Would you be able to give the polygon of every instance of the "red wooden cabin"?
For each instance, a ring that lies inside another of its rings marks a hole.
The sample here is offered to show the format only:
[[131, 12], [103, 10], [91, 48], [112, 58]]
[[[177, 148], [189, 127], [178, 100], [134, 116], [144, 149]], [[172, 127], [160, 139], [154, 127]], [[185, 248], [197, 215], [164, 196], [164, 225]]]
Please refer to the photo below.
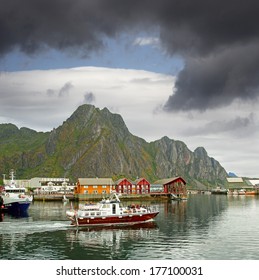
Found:
[[119, 179], [116, 183], [116, 184], [115, 188], [117, 193], [120, 193], [129, 194], [133, 193], [133, 183], [127, 179], [125, 178], [121, 178], [123, 179]]
[[187, 192], [186, 187], [186, 181], [181, 177], [172, 177], [174, 178], [169, 178], [160, 180], [155, 183], [163, 185], [164, 191], [164, 193], [169, 194], [171, 193], [177, 195], [181, 194], [186, 195]]
[[134, 182], [136, 187], [136, 193], [139, 194], [145, 194], [150, 193], [150, 184], [145, 178], [142, 178], [138, 179]]

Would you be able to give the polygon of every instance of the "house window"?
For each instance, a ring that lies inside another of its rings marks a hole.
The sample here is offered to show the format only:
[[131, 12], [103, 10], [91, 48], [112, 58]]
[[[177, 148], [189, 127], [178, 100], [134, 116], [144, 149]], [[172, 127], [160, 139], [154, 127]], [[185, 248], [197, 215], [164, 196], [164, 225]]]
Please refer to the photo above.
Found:
[[94, 189], [93, 194], [98, 194], [98, 192], [99, 191], [95, 190]]
[[85, 189], [84, 194], [88, 194], [88, 190], [86, 190]]

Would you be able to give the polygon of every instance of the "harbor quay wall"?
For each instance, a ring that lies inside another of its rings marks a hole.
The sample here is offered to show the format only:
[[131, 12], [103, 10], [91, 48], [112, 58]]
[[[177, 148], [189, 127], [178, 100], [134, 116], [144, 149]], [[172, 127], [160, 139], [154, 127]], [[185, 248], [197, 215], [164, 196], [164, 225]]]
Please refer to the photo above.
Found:
[[[64, 194], [55, 194], [48, 193], [44, 194], [33, 194], [33, 197], [34, 201], [62, 201], [64, 197]], [[70, 200], [75, 200], [75, 198], [74, 194], [66, 194], [65, 197]]]
[[[148, 194], [123, 194], [119, 196], [120, 200], [152, 200], [167, 199], [169, 198], [169, 194], [165, 193], [150, 193]], [[103, 199], [103, 198], [107, 198], [110, 196], [108, 195], [104, 196], [103, 194], [66, 194], [65, 197], [71, 201], [99, 201]], [[64, 194], [55, 194], [48, 193], [44, 194], [34, 194], [33, 196], [35, 201], [62, 201], [64, 197]]]
[[[59, 193], [51, 193], [45, 192], [47, 193], [33, 194], [34, 201], [62, 201], [64, 198], [64, 194], [67, 199], [77, 201], [99, 201], [103, 199], [104, 198], [109, 198], [109, 194], [81, 194], [65, 193], [67, 194]], [[156, 193], [154, 192], [155, 193], [141, 194], [122, 194], [119, 196], [121, 201], [122, 200], [151, 200], [168, 199], [170, 196], [170, 194], [161, 192]]]
[[[171, 194], [163, 193], [150, 193], [146, 194], [122, 194], [119, 196], [120, 200], [145, 200], [164, 199], [168, 199], [170, 195]], [[98, 200], [98, 201], [104, 198], [104, 196], [103, 194], [76, 194], [75, 196], [75, 200], [82, 201], [94, 201]], [[105, 198], [108, 198], [107, 195]]]

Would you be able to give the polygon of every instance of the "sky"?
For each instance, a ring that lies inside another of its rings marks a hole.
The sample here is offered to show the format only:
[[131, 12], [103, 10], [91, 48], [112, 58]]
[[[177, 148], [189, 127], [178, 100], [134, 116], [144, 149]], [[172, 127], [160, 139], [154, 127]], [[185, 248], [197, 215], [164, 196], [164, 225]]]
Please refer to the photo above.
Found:
[[107, 107], [111, 112], [120, 114], [132, 134], [139, 136], [149, 142], [167, 136], [172, 139], [183, 141], [191, 151], [200, 146], [205, 148], [209, 156], [217, 159], [227, 172], [233, 172], [239, 176], [259, 177], [259, 164], [258, 160], [259, 148], [259, 101], [259, 1], [221, 0], [217, 1], [205, 0], [188, 1], [168, 0], [108, 0], [12, 0], [8, 1], [0, 0], [0, 123], [12, 123], [20, 127], [26, 127], [40, 131], [50, 131], [60, 125], [82, 104], [92, 104], [99, 108]]

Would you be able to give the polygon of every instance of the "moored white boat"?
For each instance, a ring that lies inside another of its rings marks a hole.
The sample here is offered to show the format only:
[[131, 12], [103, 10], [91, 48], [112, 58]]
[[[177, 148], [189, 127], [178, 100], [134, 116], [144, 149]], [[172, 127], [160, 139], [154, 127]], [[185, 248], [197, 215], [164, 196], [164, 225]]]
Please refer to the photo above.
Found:
[[247, 191], [243, 189], [238, 190], [234, 189], [236, 190], [230, 190], [228, 191], [228, 195], [232, 195], [236, 196], [241, 195], [247, 195], [251, 193], [249, 192], [247, 192]]
[[211, 192], [211, 194], [220, 194], [227, 195], [228, 194], [228, 190], [224, 188], [217, 187], [216, 189], [212, 189]]
[[247, 192], [243, 189], [239, 189], [241, 190], [238, 190], [238, 195], [245, 195], [246, 193]]
[[2, 190], [0, 194], [3, 200], [3, 210], [4, 210], [10, 213], [18, 213], [16, 214], [22, 213], [27, 211], [30, 205], [33, 200], [33, 196], [27, 195], [25, 193], [25, 188], [23, 187], [17, 186], [14, 179], [14, 172], [12, 171], [10, 172], [11, 178], [11, 180], [9, 185], [5, 185]]
[[150, 221], [158, 215], [159, 211], [150, 207], [147, 207], [135, 205], [124, 207], [120, 204], [120, 200], [117, 194], [113, 193], [109, 199], [104, 199], [100, 202], [96, 204], [84, 205], [79, 205], [79, 209], [77, 210], [72, 209], [65, 212], [67, 216], [71, 221], [71, 226], [95, 226], [104, 225], [109, 226], [125, 224], [132, 224], [141, 223], [145, 222]]

